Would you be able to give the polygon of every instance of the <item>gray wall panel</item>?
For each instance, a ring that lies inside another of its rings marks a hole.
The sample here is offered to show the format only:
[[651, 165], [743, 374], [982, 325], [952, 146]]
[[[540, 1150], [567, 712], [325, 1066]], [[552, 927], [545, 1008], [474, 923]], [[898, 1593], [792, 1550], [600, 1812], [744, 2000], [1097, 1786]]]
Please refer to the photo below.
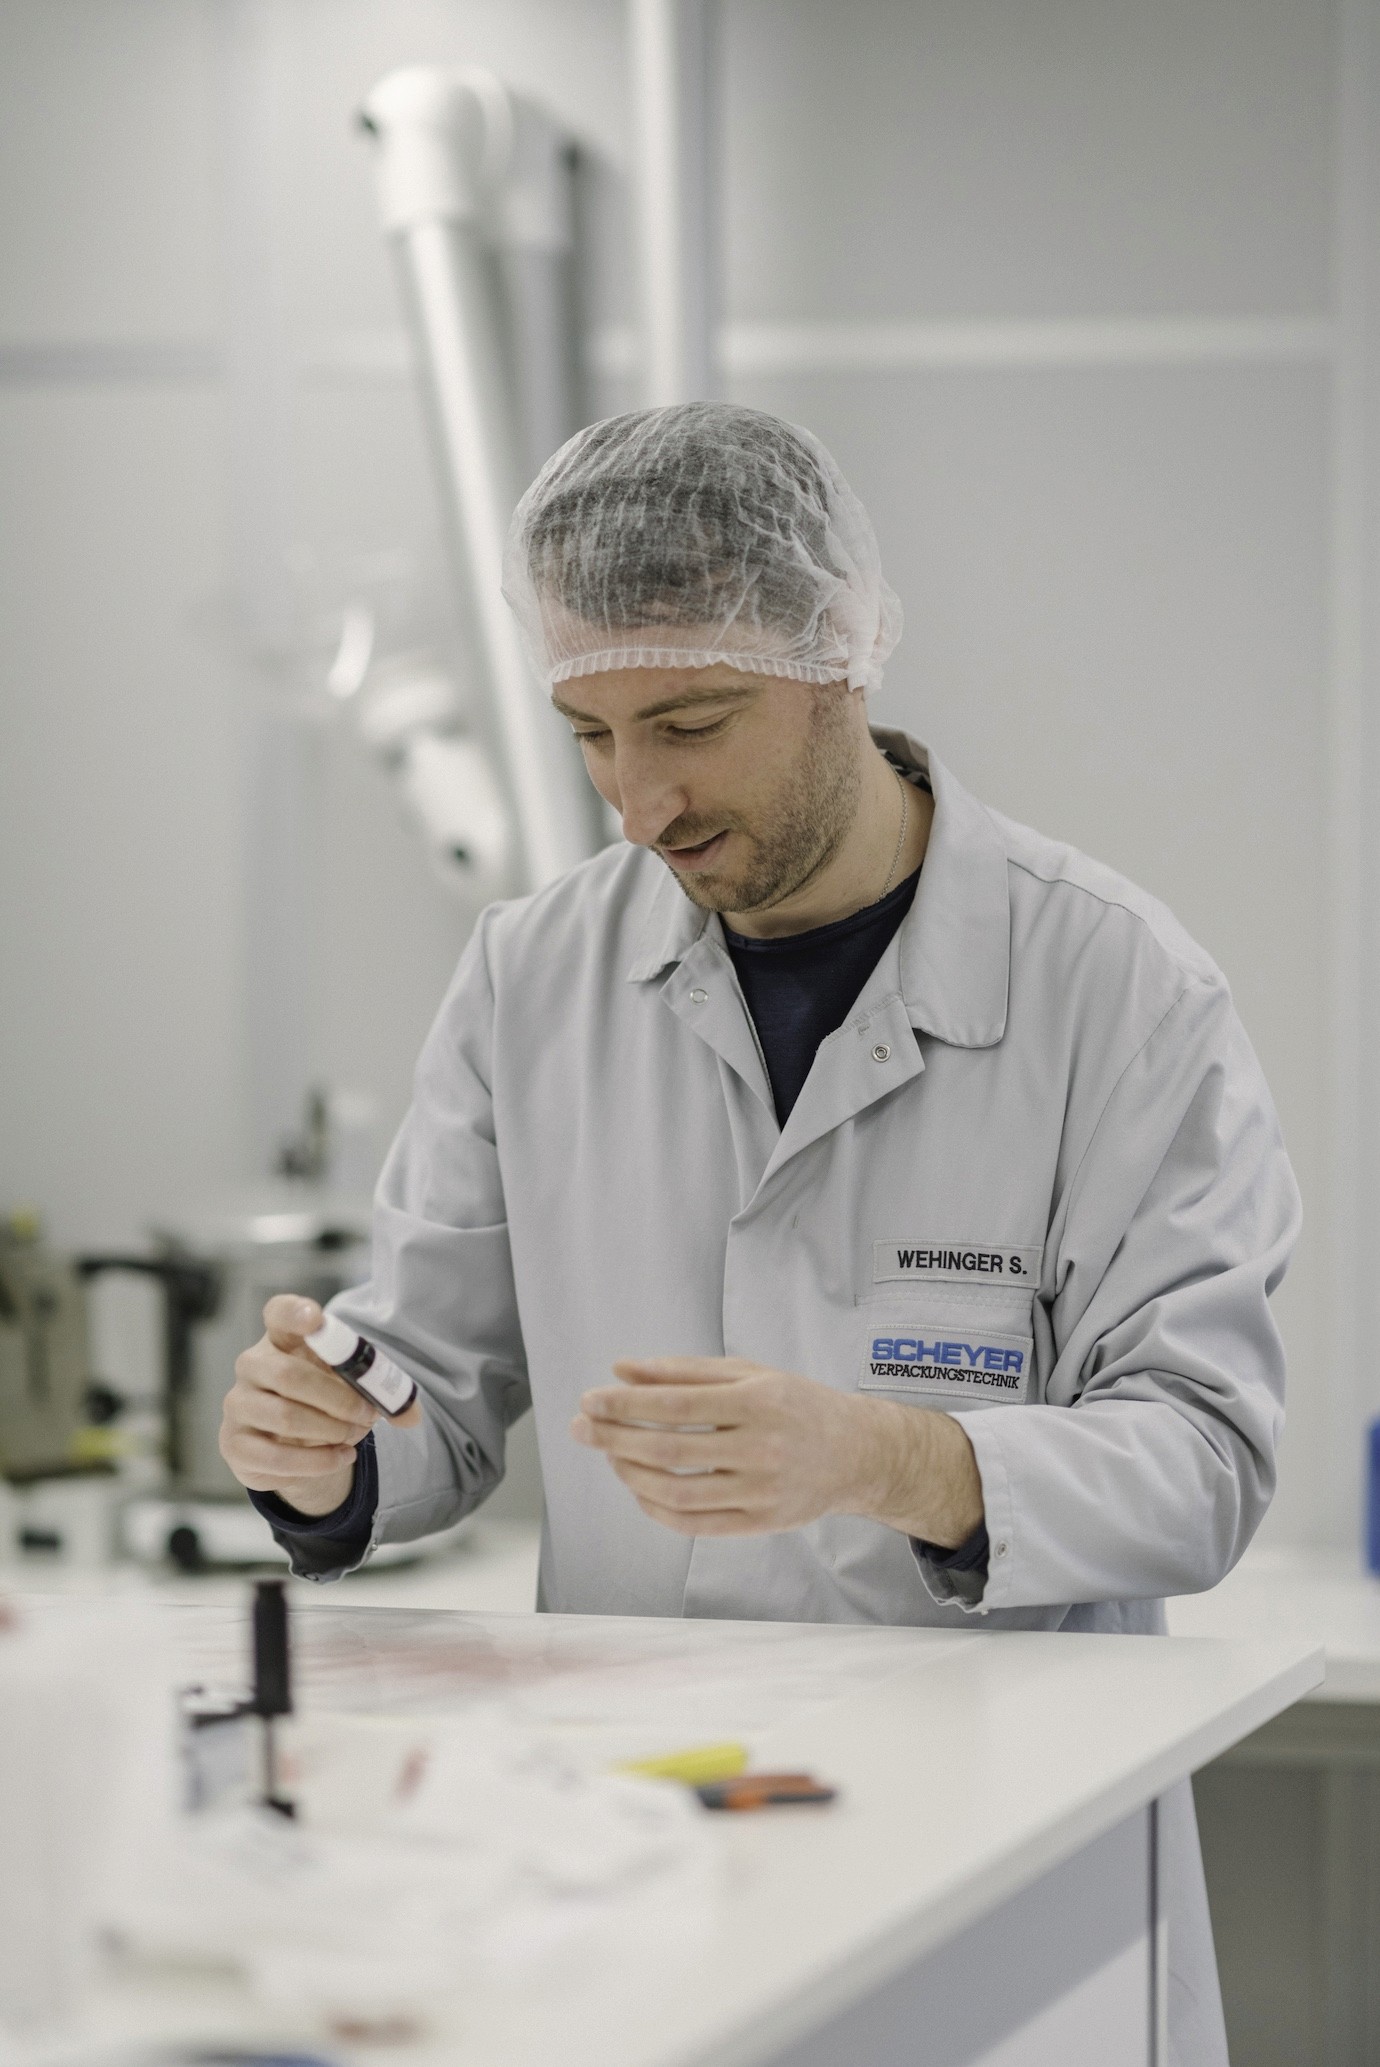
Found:
[[1334, 7], [1289, 0], [1161, 0], [1149, 7], [1122, 0], [879, 0], [846, 9], [822, 0], [734, 0], [725, 8], [730, 302], [741, 315], [899, 314], [1061, 317], [1158, 311], [1280, 313], [1315, 309], [1325, 300], [1329, 241]]

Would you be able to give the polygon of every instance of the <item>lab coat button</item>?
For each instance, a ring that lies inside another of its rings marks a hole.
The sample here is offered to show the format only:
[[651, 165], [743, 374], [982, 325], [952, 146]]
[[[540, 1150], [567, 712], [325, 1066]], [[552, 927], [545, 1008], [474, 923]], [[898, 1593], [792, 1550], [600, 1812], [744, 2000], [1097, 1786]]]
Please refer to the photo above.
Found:
[[890, 1057], [891, 1051], [890, 1046], [882, 1042], [873, 1047], [872, 1054], [874, 1060], [880, 1063], [887, 1061]]
[[999, 1558], [1005, 1557], [1008, 1553], [1008, 1544], [1004, 1539], [996, 1543], [994, 1547], [994, 1555]]
[[696, 988], [691, 990], [690, 997], [691, 1001], [696, 1004], [701, 1004], [706, 1002], [708, 994], [703, 988]]

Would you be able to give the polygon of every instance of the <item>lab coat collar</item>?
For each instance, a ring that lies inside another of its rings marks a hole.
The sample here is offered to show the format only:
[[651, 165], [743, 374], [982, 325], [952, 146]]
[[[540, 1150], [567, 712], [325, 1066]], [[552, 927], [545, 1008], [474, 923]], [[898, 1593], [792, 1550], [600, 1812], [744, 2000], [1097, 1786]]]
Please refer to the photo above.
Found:
[[[927, 778], [935, 798], [935, 814], [918, 892], [898, 934], [900, 992], [910, 1024], [953, 1046], [979, 1048], [999, 1043], [1005, 1029], [1010, 957], [1010, 910], [1006, 847], [990, 814], [955, 779], [927, 748], [903, 732], [873, 727], [873, 738], [894, 760]], [[690, 903], [668, 870], [656, 886], [628, 981], [647, 981], [682, 961], [703, 936], [713, 915]]]
[[640, 936], [638, 956], [628, 971], [628, 982], [646, 981], [660, 974], [669, 966], [679, 963], [702, 936], [713, 914], [693, 904], [680, 889], [666, 863], [657, 861], [659, 879], [652, 893], [649, 914]]
[[916, 897], [898, 933], [901, 992], [911, 1024], [954, 1047], [983, 1048], [998, 1044], [1005, 1030], [1008, 1002], [1011, 924], [1007, 850], [993, 817], [925, 746], [899, 731], [873, 727], [873, 738], [893, 759], [925, 776], [935, 798], [935, 814]]

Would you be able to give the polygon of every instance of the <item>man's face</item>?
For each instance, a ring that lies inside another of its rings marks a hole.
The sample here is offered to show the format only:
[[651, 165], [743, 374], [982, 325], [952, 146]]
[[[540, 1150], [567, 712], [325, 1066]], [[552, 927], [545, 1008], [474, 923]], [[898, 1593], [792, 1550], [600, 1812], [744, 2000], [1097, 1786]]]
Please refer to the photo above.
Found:
[[707, 669], [629, 669], [579, 678], [558, 686], [553, 701], [571, 722], [597, 790], [621, 816], [626, 837], [659, 853], [693, 902], [711, 910], [740, 913], [769, 909], [809, 883], [829, 862], [853, 823], [860, 795], [866, 724], [860, 701], [842, 683], [822, 687], [747, 673], [722, 663]]

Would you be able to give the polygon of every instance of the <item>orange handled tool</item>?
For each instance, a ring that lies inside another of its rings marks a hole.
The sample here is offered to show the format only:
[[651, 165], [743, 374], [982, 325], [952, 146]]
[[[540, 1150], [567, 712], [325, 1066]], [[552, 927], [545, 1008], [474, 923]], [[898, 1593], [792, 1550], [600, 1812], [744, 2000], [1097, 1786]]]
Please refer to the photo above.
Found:
[[836, 1790], [803, 1773], [748, 1773], [734, 1777], [699, 1785], [694, 1790], [706, 1808], [745, 1813], [775, 1805], [822, 1804], [836, 1799]]

